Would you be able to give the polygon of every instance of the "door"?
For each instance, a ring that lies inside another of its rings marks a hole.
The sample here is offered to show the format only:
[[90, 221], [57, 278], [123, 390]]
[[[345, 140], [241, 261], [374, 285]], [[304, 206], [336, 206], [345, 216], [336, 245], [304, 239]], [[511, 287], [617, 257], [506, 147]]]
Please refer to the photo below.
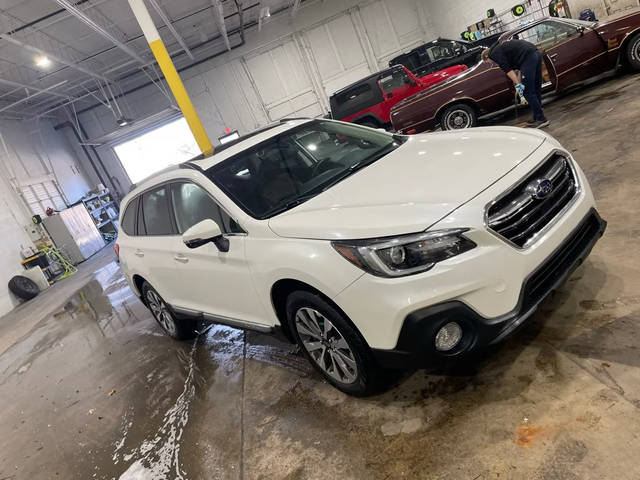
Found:
[[178, 301], [174, 271], [174, 264], [171, 254], [171, 245], [179, 239], [170, 208], [169, 197], [170, 192], [167, 185], [160, 185], [149, 190], [141, 195], [137, 219], [136, 236], [129, 240], [130, 247], [133, 251], [133, 255], [129, 257], [136, 263], [134, 268], [153, 288], [157, 290], [166, 302], [173, 305]]
[[423, 89], [414, 79], [410, 77], [404, 68], [399, 67], [391, 70], [381, 76], [378, 81], [378, 85], [383, 93], [384, 98], [384, 102], [382, 106], [381, 117], [386, 124], [390, 121], [390, 112], [391, 108], [402, 100], [417, 93]]
[[556, 89], [561, 90], [577, 82], [585, 80], [592, 76], [600, 73], [606, 69], [606, 47], [593, 29], [580, 30], [577, 24], [555, 20], [547, 20], [519, 33], [519, 38], [535, 44], [544, 55], [543, 83], [548, 83]]
[[204, 313], [223, 323], [233, 320], [265, 325], [266, 314], [254, 287], [245, 256], [245, 234], [235, 221], [222, 209], [203, 187], [188, 181], [182, 181], [171, 184], [171, 202], [176, 221], [178, 233], [182, 233], [192, 226], [205, 219], [213, 219], [229, 241], [229, 251], [221, 252], [212, 242], [193, 249], [187, 247], [178, 235], [172, 245], [171, 256], [173, 268], [173, 283], [177, 299], [175, 306]]

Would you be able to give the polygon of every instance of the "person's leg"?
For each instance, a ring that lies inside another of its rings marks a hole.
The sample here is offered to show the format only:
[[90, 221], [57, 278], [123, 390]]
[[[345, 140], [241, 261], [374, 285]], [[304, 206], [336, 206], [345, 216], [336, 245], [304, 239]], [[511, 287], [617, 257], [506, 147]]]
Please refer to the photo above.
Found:
[[[536, 76], [536, 93], [541, 107], [542, 109], [542, 86], [543, 82], [542, 71], [542, 66], [543, 58], [542, 53], [538, 51], [537, 53], [538, 59], [538, 64]], [[544, 112], [543, 112], [542, 116], [545, 117]]]
[[524, 95], [531, 108], [534, 121], [540, 121], [545, 119], [540, 99], [539, 99], [537, 91], [537, 83], [538, 83], [536, 75], [541, 69], [540, 58], [538, 52], [532, 53], [527, 56], [521, 66], [522, 80], [524, 87], [525, 85]]

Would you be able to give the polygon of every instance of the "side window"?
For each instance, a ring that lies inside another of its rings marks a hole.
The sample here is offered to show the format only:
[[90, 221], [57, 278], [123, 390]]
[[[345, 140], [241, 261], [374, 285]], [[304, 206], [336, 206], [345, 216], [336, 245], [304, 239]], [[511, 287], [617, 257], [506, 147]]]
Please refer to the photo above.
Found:
[[137, 196], [128, 204], [123, 216], [121, 224], [121, 228], [128, 236], [132, 236], [136, 235], [135, 230], [136, 222], [136, 218], [139, 198]]
[[212, 219], [218, 224], [223, 232], [234, 233], [240, 233], [242, 231], [235, 221], [230, 218], [204, 189], [195, 184], [187, 182], [180, 182], [171, 185], [172, 201], [178, 229], [178, 233], [183, 234], [187, 229], [205, 219]]
[[380, 78], [379, 82], [380, 86], [385, 94], [392, 92], [397, 89], [409, 83], [409, 77], [404, 69], [394, 69], [391, 73]]
[[574, 26], [554, 21], [547, 21], [536, 25], [519, 33], [516, 38], [528, 41], [536, 45], [539, 49], [544, 50], [563, 42], [571, 36], [576, 34], [577, 30]]
[[171, 217], [170, 210], [167, 187], [163, 186], [142, 195], [142, 208], [146, 235], [172, 235], [175, 233]]

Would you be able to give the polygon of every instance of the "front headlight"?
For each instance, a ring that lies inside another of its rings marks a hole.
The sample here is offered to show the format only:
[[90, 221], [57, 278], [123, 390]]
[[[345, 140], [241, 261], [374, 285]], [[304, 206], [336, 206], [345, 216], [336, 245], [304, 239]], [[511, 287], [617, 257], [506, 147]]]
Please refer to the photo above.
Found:
[[447, 229], [408, 235], [391, 238], [332, 242], [333, 247], [345, 258], [358, 267], [376, 276], [389, 277], [399, 277], [427, 271], [437, 263], [470, 250], [477, 245], [462, 234], [469, 229]]

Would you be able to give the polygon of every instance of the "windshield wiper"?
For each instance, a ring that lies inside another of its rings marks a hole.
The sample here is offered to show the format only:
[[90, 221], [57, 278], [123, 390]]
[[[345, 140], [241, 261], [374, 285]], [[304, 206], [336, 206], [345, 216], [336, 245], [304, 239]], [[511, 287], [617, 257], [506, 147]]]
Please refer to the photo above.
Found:
[[293, 208], [303, 203], [316, 196], [319, 192], [315, 192], [313, 193], [308, 193], [304, 195], [298, 197], [274, 208], [264, 213], [261, 218], [264, 219], [277, 215]]

